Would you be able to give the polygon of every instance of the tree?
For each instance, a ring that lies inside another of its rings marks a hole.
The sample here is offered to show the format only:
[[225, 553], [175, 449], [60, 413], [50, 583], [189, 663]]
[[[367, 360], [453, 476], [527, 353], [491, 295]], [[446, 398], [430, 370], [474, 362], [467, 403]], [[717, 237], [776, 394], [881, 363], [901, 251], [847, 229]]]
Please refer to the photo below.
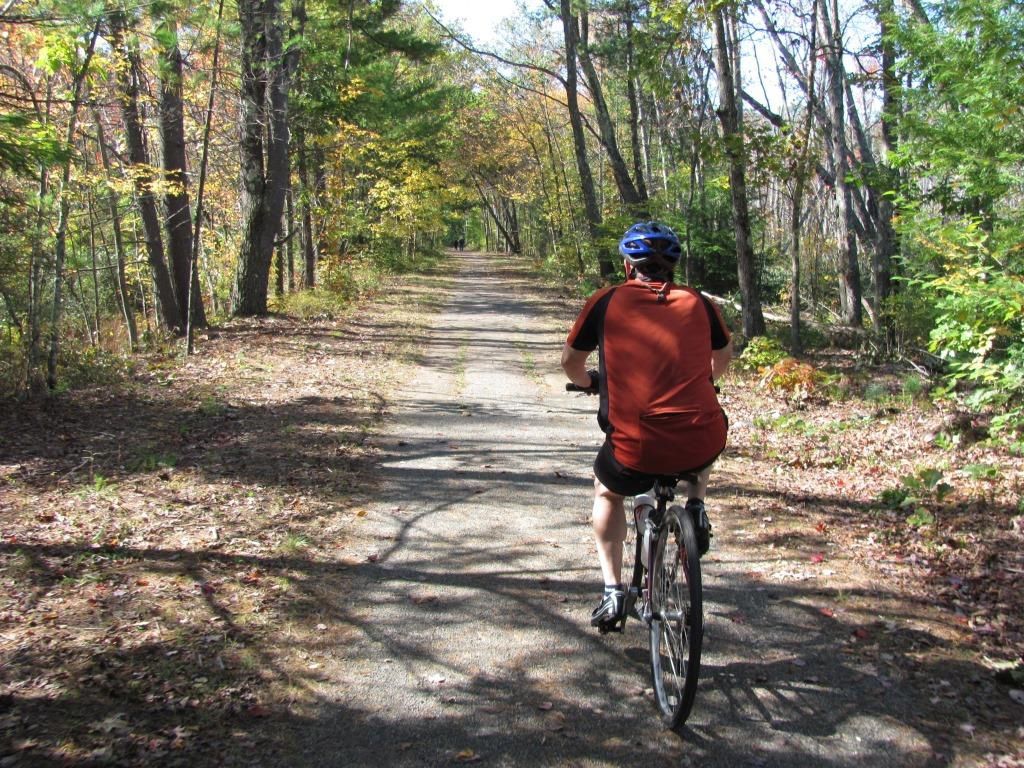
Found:
[[712, 18], [715, 34], [715, 58], [719, 84], [719, 105], [717, 112], [722, 127], [724, 148], [729, 164], [729, 175], [733, 212], [733, 225], [735, 236], [738, 275], [742, 301], [743, 331], [748, 338], [764, 334], [765, 326], [758, 287], [754, 270], [754, 260], [745, 176], [745, 155], [742, 132], [738, 123], [739, 113], [733, 76], [732, 52], [726, 32], [726, 5], [720, 4], [713, 9]]
[[113, 49], [122, 61], [115, 67], [129, 164], [128, 171], [134, 185], [145, 237], [145, 247], [155, 289], [159, 314], [168, 329], [181, 329], [183, 325], [172, 279], [166, 263], [152, 166], [149, 159], [140, 106], [141, 61], [137, 43], [129, 37], [129, 29], [126, 15], [121, 10], [110, 14], [109, 20]]
[[236, 315], [266, 315], [270, 272], [276, 240], [280, 232], [290, 172], [288, 102], [291, 79], [298, 62], [305, 15], [305, 0], [295, 0], [292, 11], [295, 27], [285, 49], [283, 12], [279, 0], [238, 0], [238, 10], [242, 33], [242, 65], [241, 94], [243, 102], [242, 154], [243, 233], [236, 277], [236, 292], [233, 310]]
[[202, 327], [207, 324], [198, 277], [192, 271], [192, 223], [189, 199], [184, 116], [182, 93], [183, 83], [183, 63], [176, 22], [166, 9], [158, 8], [161, 17], [158, 22], [157, 35], [161, 50], [159, 115], [164, 178], [164, 196], [166, 240], [173, 273], [179, 318], [189, 318], [189, 325]]

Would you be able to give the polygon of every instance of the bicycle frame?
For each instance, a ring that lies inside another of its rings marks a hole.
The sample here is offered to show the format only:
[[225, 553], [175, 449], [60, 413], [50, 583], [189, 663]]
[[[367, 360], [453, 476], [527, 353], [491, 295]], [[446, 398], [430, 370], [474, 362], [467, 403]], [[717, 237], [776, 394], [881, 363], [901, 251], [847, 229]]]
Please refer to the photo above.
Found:
[[[678, 482], [696, 482], [696, 475], [684, 474], [676, 478], [668, 477], [657, 478], [653, 489], [657, 504], [654, 510], [644, 518], [642, 530], [634, 508], [634, 519], [637, 541], [634, 557], [643, 559], [647, 564], [654, 564], [667, 510], [670, 504], [675, 498], [675, 488]], [[653, 569], [648, 566], [643, 569], [643, 583], [631, 582], [628, 592], [625, 614], [629, 615], [639, 599], [643, 611], [636, 614], [649, 626], [654, 617], [651, 598], [652, 590]], [[624, 627], [625, 616], [622, 623]]]

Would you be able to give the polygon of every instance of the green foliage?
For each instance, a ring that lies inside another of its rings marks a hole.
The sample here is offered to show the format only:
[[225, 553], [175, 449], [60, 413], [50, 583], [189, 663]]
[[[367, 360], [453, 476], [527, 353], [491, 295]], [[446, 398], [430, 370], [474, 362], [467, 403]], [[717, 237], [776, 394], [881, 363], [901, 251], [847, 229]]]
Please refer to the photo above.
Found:
[[953, 394], [963, 387], [965, 404], [976, 411], [988, 409], [996, 413], [992, 425], [993, 431], [1014, 430], [1024, 426], [1024, 263], [995, 237], [981, 229], [976, 221], [962, 226], [931, 221], [926, 228], [919, 218], [919, 260], [915, 263], [919, 274], [906, 279], [912, 289], [930, 301], [937, 316], [929, 337], [929, 348], [947, 363], [946, 384], [939, 394]]
[[909, 374], [902, 379], [901, 385], [904, 396], [912, 400], [916, 399], [927, 393], [927, 381], [917, 374]]
[[963, 467], [962, 471], [974, 480], [993, 480], [999, 477], [999, 469], [993, 465], [985, 464], [970, 464]]
[[962, 436], [958, 433], [940, 432], [935, 435], [932, 442], [935, 446], [946, 451], [951, 451], [957, 448], [960, 444], [962, 440]]
[[157, 451], [145, 451], [136, 456], [129, 461], [127, 466], [131, 471], [144, 472], [151, 472], [159, 470], [172, 468], [177, 465], [178, 458], [176, 455]]
[[877, 382], [869, 382], [866, 386], [864, 390], [863, 396], [866, 401], [873, 403], [880, 403], [887, 400], [892, 396], [889, 390], [883, 383]]
[[903, 477], [900, 485], [883, 491], [878, 499], [882, 505], [893, 510], [911, 510], [906, 519], [907, 524], [914, 528], [921, 528], [933, 525], [935, 521], [935, 514], [928, 506], [943, 502], [954, 488], [943, 481], [944, 473], [936, 468], [926, 467], [920, 469], [914, 474]]
[[1024, 101], [1024, 7], [1015, 0], [946, 0], [938, 5], [941, 23], [926, 25], [911, 21], [895, 27], [896, 42], [905, 53], [900, 67], [919, 84], [905, 89], [899, 154], [893, 159], [897, 165], [931, 181], [922, 197], [937, 203], [948, 213], [985, 215], [1020, 179], [1021, 162], [1024, 158], [1024, 122], [1020, 118], [1020, 106]]
[[275, 310], [282, 313], [304, 321], [327, 320], [336, 319], [343, 316], [351, 305], [351, 296], [324, 288], [310, 290], [287, 294], [276, 301]]
[[935, 521], [934, 515], [924, 507], [919, 507], [912, 512], [906, 519], [907, 524], [914, 528], [918, 528], [933, 525]]
[[132, 376], [136, 364], [125, 354], [113, 353], [79, 340], [68, 337], [61, 346], [58, 365], [61, 372], [60, 389], [64, 391], [95, 387], [108, 386], [123, 382]]
[[106, 491], [112, 487], [112, 484], [110, 480], [101, 474], [97, 473], [93, 478], [91, 486], [92, 490], [97, 493], [100, 494]]
[[292, 532], [288, 532], [283, 537], [278, 548], [283, 554], [290, 555], [296, 555], [309, 548], [310, 544], [309, 540], [305, 535]]
[[767, 336], [760, 336], [751, 339], [744, 348], [734, 364], [740, 369], [755, 372], [770, 368], [788, 356], [787, 352], [777, 340]]
[[37, 174], [40, 166], [52, 166], [67, 159], [70, 154], [67, 148], [57, 137], [52, 125], [43, 125], [25, 113], [0, 113], [0, 170], [8, 170], [20, 175], [32, 176]]
[[1012, 433], [1024, 427], [1024, 261], [1021, 257], [1024, 223], [1019, 204], [1024, 164], [1024, 122], [1019, 119], [1024, 97], [1024, 7], [1012, 0], [947, 0], [938, 6], [940, 23], [929, 25], [907, 22], [895, 26], [894, 40], [904, 53], [901, 66], [911, 85], [904, 89], [900, 148], [893, 160], [910, 181], [903, 191], [899, 231], [902, 236], [905, 282], [901, 305], [890, 306], [906, 331], [927, 339], [929, 348], [947, 363], [945, 384], [936, 394], [960, 397], [969, 409], [994, 413], [992, 432]]

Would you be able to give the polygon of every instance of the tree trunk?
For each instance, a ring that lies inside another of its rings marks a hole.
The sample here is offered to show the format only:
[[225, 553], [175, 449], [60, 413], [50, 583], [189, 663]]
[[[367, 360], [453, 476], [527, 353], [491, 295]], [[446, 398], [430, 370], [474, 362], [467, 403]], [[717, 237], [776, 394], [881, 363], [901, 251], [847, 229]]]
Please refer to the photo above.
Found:
[[748, 338], [765, 334], [765, 325], [754, 270], [754, 257], [751, 239], [751, 230], [745, 179], [745, 153], [742, 134], [737, 123], [738, 113], [726, 34], [724, 10], [720, 5], [714, 12], [714, 22], [716, 41], [715, 54], [719, 80], [719, 107], [716, 111], [722, 127], [724, 148], [729, 162], [730, 187], [733, 213], [738, 276], [742, 302], [743, 334]]
[[295, 152], [298, 164], [298, 176], [302, 191], [299, 203], [299, 212], [301, 235], [302, 261], [302, 286], [307, 289], [315, 288], [315, 272], [317, 260], [318, 243], [314, 225], [313, 212], [315, 193], [315, 181], [311, 180], [309, 165], [309, 155], [305, 139], [306, 135], [302, 124], [296, 126], [295, 134]]
[[[597, 199], [593, 178], [588, 160], [586, 142], [578, 98], [577, 45], [577, 24], [571, 8], [571, 0], [560, 0], [560, 12], [563, 28], [566, 68], [565, 85], [567, 104], [572, 132], [576, 163], [579, 176], [590, 240], [594, 241], [599, 237], [602, 218]], [[600, 274], [607, 278], [614, 270], [611, 262], [605, 254], [598, 254]]]
[[[29, 276], [28, 347], [27, 355], [26, 388], [29, 395], [46, 393], [45, 377], [42, 371], [42, 299], [43, 287], [42, 264], [44, 256], [45, 233], [47, 228], [47, 205], [46, 200], [49, 190], [49, 176], [48, 169], [44, 164], [40, 164], [34, 227], [35, 233], [30, 254]], [[40, 123], [48, 122], [53, 80], [47, 82], [46, 115], [38, 110]], [[26, 87], [27, 91], [31, 92], [31, 87]]]
[[[790, 293], [791, 353], [796, 356], [802, 353], [800, 305], [801, 225], [804, 192], [809, 171], [809, 165], [815, 82], [816, 64], [818, 53], [817, 47], [816, 25], [812, 24], [809, 48], [809, 66], [805, 90], [808, 95], [808, 102], [805, 112], [803, 144], [799, 150], [794, 164], [795, 174], [791, 213], [791, 280]], [[812, 11], [812, 19], [816, 14], [818, 0], [813, 0]]]
[[286, 197], [285, 219], [288, 236], [285, 244], [286, 250], [286, 255], [284, 268], [286, 275], [283, 288], [286, 293], [291, 293], [294, 289], [294, 279], [295, 253], [297, 238], [294, 203], [294, 188], [290, 182]]
[[[299, 47], [293, 44], [285, 54], [283, 42], [283, 21], [279, 0], [241, 0], [238, 5], [243, 36], [242, 55], [243, 137], [242, 141], [243, 235], [236, 279], [234, 315], [266, 315], [271, 262], [276, 240], [280, 232], [289, 174], [288, 99], [291, 75], [297, 62]], [[292, 14], [299, 21], [300, 31], [304, 18], [304, 5], [298, 0]], [[266, 127], [269, 135], [265, 143], [263, 136]]]
[[[500, 233], [506, 244], [506, 251], [519, 254], [520, 250], [520, 246], [518, 240], [518, 232], [510, 226], [510, 221], [503, 221], [503, 218], [487, 196], [479, 180], [474, 180], [474, 185], [482, 202], [485, 206], [490, 218]], [[507, 205], [505, 201], [501, 201]]]
[[633, 165], [633, 177], [635, 181], [637, 195], [645, 202], [648, 198], [648, 193], [645, 177], [644, 160], [649, 158], [641, 141], [640, 118], [640, 108], [634, 66], [633, 31], [633, 6], [631, 0], [627, 0], [624, 11], [626, 36], [626, 76], [627, 94], [630, 116], [630, 136]]
[[163, 323], [169, 329], [181, 328], [182, 320], [164, 253], [160, 221], [139, 105], [140, 69], [139, 55], [136, 46], [127, 44], [125, 38], [126, 28], [123, 13], [116, 13], [111, 16], [112, 42], [127, 64], [116, 68], [129, 160], [144, 232], [146, 251], [155, 289], [158, 312]]
[[[107, 206], [111, 220], [116, 266], [116, 274], [115, 287], [118, 303], [125, 319], [129, 340], [130, 351], [135, 352], [138, 347], [138, 334], [133, 307], [130, 301], [126, 275], [126, 259], [119, 207], [119, 198], [117, 193], [111, 186], [107, 195]], [[94, 110], [94, 116], [97, 128], [97, 140], [101, 161], [108, 178], [111, 177], [111, 165], [105, 139], [105, 133], [99, 110]]]
[[645, 219], [649, 217], [646, 196], [642, 197], [619, 150], [614, 126], [597, 71], [589, 52], [589, 23], [585, 4], [578, 15], [579, 33], [577, 53], [580, 65], [586, 79], [598, 124], [602, 145], [608, 154], [608, 158], [621, 202], [634, 217]]
[[[896, 70], [896, 50], [891, 38], [891, 25], [895, 12], [893, 0], [882, 0], [880, 7], [880, 20], [882, 47], [883, 107], [881, 128], [882, 142], [882, 167], [886, 170], [890, 187], [895, 186], [894, 172], [889, 165], [890, 159], [897, 146], [896, 124], [902, 110], [899, 79]], [[873, 270], [876, 330], [889, 330], [891, 336], [891, 324], [886, 321], [884, 304], [892, 292], [891, 272], [893, 259], [898, 251], [898, 239], [893, 226], [894, 207], [889, 195], [883, 190], [879, 203], [879, 218]]]
[[831, 0], [831, 22], [824, 1], [818, 7], [823, 39], [828, 41], [828, 52], [824, 60], [829, 71], [834, 176], [838, 211], [838, 236], [839, 246], [841, 318], [846, 325], [857, 327], [862, 325], [860, 274], [854, 218], [852, 194], [848, 177], [850, 167], [848, 162], [844, 112], [845, 100], [845, 71], [842, 61], [842, 39], [838, 13], [838, 0]]
[[[49, 351], [47, 363], [47, 386], [51, 391], [57, 388], [57, 371], [60, 342], [60, 330], [62, 310], [62, 292], [64, 280], [64, 268], [66, 257], [68, 222], [71, 210], [69, 189], [73, 159], [69, 158], [65, 161], [60, 188], [58, 189], [59, 209], [54, 252], [54, 282]], [[77, 127], [78, 113], [86, 78], [100, 30], [100, 22], [97, 21], [91, 33], [84, 60], [79, 71], [75, 73], [72, 83], [72, 92], [66, 139], [67, 146], [73, 146]]]
[[193, 236], [189, 197], [182, 95], [183, 71], [182, 55], [178, 44], [176, 23], [166, 19], [160, 26], [167, 40], [173, 40], [169, 47], [162, 51], [159, 112], [162, 147], [163, 170], [166, 184], [164, 198], [167, 245], [178, 305], [179, 318], [188, 318], [192, 326], [205, 327], [207, 323], [198, 278], [192, 279], [192, 246]]

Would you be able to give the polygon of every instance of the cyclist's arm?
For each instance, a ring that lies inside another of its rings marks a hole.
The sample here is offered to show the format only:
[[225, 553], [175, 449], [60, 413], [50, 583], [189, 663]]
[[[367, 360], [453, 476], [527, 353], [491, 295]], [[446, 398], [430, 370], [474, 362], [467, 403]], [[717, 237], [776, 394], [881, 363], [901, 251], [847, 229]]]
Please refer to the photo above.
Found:
[[733, 355], [733, 343], [731, 337], [722, 349], [712, 349], [711, 356], [712, 380], [716, 381], [726, 373]]
[[578, 350], [566, 343], [563, 348], [561, 359], [561, 364], [567, 376], [572, 383], [583, 388], [591, 387], [591, 377], [587, 371], [586, 362], [591, 352], [582, 350]]

